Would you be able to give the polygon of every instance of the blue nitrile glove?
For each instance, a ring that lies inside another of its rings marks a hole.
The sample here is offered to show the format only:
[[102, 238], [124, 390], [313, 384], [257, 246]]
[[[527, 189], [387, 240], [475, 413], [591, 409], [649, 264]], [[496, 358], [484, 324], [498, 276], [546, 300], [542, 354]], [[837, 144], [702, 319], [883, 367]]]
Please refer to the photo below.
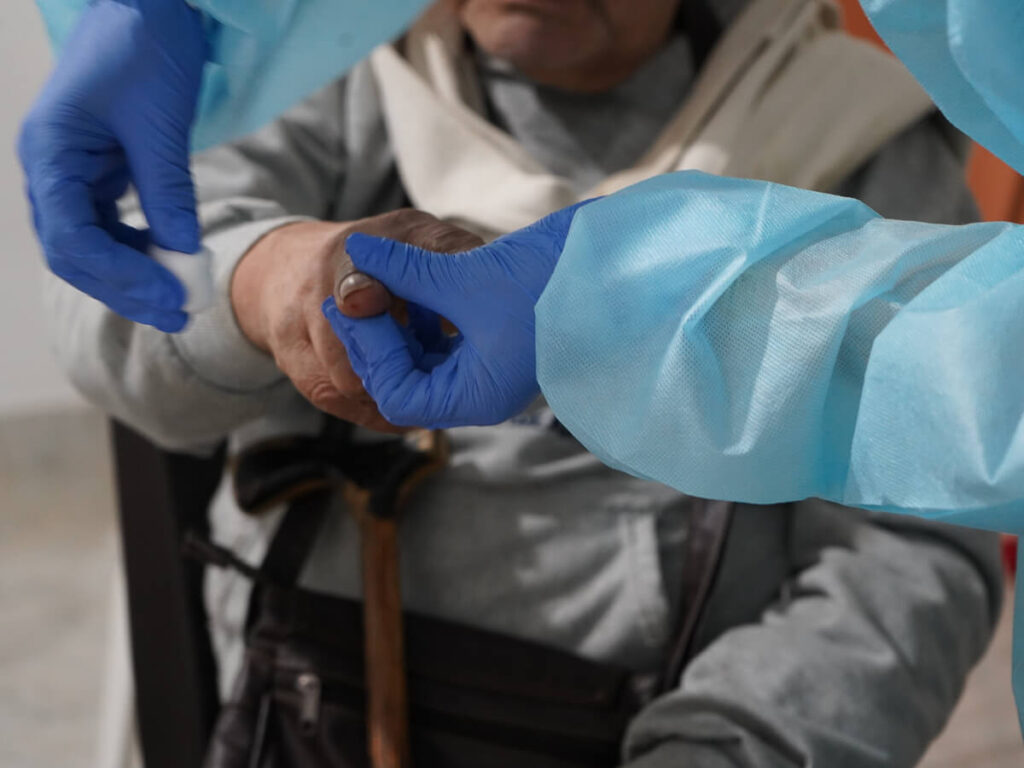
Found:
[[[143, 253], [150, 245], [191, 255], [200, 247], [193, 186], [189, 171], [189, 138], [205, 56], [205, 40], [202, 17], [183, 0], [96, 0], [83, 14], [52, 75], [23, 125], [18, 150], [26, 175], [34, 222], [51, 271], [126, 317], [172, 332], [185, 325], [185, 289], [172, 273]], [[146, 233], [120, 223], [116, 202], [132, 182], [137, 190], [150, 228]]]
[[[395, 425], [437, 428], [500, 423], [524, 409], [538, 393], [535, 368], [534, 307], [560, 256], [577, 205], [561, 210], [536, 223], [471, 251], [454, 254], [435, 253], [391, 240], [359, 234], [349, 235], [346, 246], [356, 268], [382, 281], [393, 293], [419, 305], [412, 310], [408, 329], [399, 325], [389, 314], [357, 320], [342, 315], [332, 298], [324, 302], [323, 312], [348, 351], [351, 364], [384, 417]], [[435, 312], [450, 320], [461, 331], [452, 338], [442, 333]]]

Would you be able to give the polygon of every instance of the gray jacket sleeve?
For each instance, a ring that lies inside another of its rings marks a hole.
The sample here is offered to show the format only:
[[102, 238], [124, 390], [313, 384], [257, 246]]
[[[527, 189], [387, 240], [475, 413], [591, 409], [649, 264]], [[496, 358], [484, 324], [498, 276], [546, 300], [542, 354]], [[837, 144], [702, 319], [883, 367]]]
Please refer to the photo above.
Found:
[[346, 171], [343, 112], [346, 84], [339, 80], [270, 126], [240, 141], [196, 156], [193, 168], [200, 196], [199, 212], [206, 246], [212, 250], [217, 298], [214, 308], [194, 318], [182, 333], [171, 335], [121, 318], [96, 301], [51, 276], [45, 288], [51, 321], [50, 332], [57, 359], [78, 389], [95, 404], [167, 448], [199, 452], [216, 444], [234, 429], [256, 417], [292, 406], [299, 396], [276, 367], [272, 359], [252, 346], [239, 329], [229, 301], [230, 280], [238, 261], [256, 241], [272, 229], [302, 218], [327, 218], [332, 211]]
[[[770, 512], [752, 507], [737, 516], [728, 547], [746, 549], [719, 572], [730, 574], [712, 595], [716, 609], [734, 612], [685, 670], [677, 689], [655, 701], [633, 721], [623, 749], [628, 768], [874, 768], [911, 768], [943, 727], [960, 694], [970, 669], [983, 653], [997, 620], [1002, 585], [997, 540], [990, 534], [853, 510], [813, 500], [795, 504], [780, 548], [789, 552], [788, 562], [768, 563], [764, 544]], [[954, 144], [937, 118], [925, 121], [895, 139], [838, 190], [862, 199], [885, 216], [960, 224], [977, 218]], [[738, 618], [739, 606], [764, 589], [773, 592], [757, 596], [763, 608]]]
[[[629, 768], [912, 768], [944, 725], [959, 696], [968, 673], [985, 648], [998, 615], [1001, 579], [997, 539], [991, 535], [848, 509], [817, 500], [796, 503], [788, 529], [788, 563], [767, 563], [763, 557], [765, 509], [746, 507], [739, 509], [725, 557], [737, 567], [723, 568], [707, 618], [713, 639], [688, 665], [676, 690], [658, 699], [633, 721], [624, 747]], [[767, 607], [750, 621], [735, 624], [733, 615], [780, 565], [790, 572]]]

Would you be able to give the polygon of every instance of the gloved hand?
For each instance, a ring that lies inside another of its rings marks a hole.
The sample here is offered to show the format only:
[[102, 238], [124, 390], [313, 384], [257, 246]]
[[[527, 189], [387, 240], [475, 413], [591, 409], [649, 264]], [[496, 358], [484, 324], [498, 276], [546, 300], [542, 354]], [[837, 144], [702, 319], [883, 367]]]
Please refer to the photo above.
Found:
[[[557, 263], [578, 205], [561, 210], [530, 226], [475, 249], [455, 254], [441, 254], [381, 238], [352, 233], [347, 240], [347, 250], [357, 268], [383, 282], [393, 293], [419, 305], [411, 314], [409, 327], [402, 327], [388, 314], [358, 320], [342, 314], [332, 298], [324, 303], [323, 312], [346, 347], [352, 367], [384, 417], [394, 425], [438, 428], [499, 423], [522, 411], [538, 393], [535, 368], [534, 307]], [[444, 316], [460, 330], [456, 336], [444, 335], [439, 318], [434, 313]]]
[[[189, 166], [189, 136], [199, 90], [206, 45], [201, 15], [182, 0], [96, 0], [83, 14], [52, 75], [22, 127], [18, 150], [26, 175], [35, 226], [51, 271], [126, 317], [168, 331], [177, 331], [187, 322], [185, 289], [173, 274], [143, 252], [151, 245], [190, 254], [199, 250], [199, 230]], [[116, 202], [131, 181], [136, 186], [150, 231], [138, 231], [119, 222]]]
[[297, 221], [272, 231], [259, 240], [239, 262], [232, 276], [230, 290], [231, 305], [241, 331], [253, 345], [272, 356], [277, 367], [290, 379], [296, 390], [318, 409], [340, 419], [379, 431], [396, 431], [381, 415], [358, 375], [352, 370], [344, 348], [319, 309], [322, 296], [330, 293], [350, 317], [369, 316], [388, 311], [414, 321], [422, 315], [394, 300], [381, 284], [357, 272], [346, 254], [346, 241], [356, 232], [369, 233], [445, 252], [471, 249], [482, 243], [481, 238], [416, 209], [402, 209], [352, 222]]

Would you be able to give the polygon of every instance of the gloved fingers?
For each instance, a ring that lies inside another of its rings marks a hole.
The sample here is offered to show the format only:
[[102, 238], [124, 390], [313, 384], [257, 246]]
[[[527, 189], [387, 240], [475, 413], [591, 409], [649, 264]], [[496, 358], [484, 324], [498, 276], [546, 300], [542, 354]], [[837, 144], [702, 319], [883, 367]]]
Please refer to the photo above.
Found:
[[355, 319], [342, 315], [335, 306], [325, 304], [324, 311], [333, 328], [349, 349], [353, 350], [352, 365], [362, 378], [364, 386], [376, 403], [382, 415], [392, 424], [409, 427], [434, 427], [446, 416], [431, 394], [431, 374], [425, 373], [417, 368], [402, 329], [390, 315], [379, 315], [371, 318]]
[[[183, 310], [186, 296], [184, 287], [170, 271], [151, 257], [110, 238], [109, 234], [97, 228], [91, 228], [82, 235], [82, 242], [93, 241], [94, 245], [89, 255], [70, 255], [60, 252], [51, 263], [51, 269], [65, 280], [69, 269], [88, 274], [105, 284], [111, 291], [127, 299], [151, 305], [162, 310]], [[97, 249], [101, 239], [106, 248], [103, 252]]]
[[134, 300], [117, 291], [112, 290], [110, 286], [83, 272], [72, 270], [65, 279], [76, 288], [100, 301], [117, 314], [135, 322], [152, 326], [166, 333], [175, 333], [183, 329], [187, 323], [189, 317], [184, 312], [162, 308]]
[[312, 345], [317, 357], [322, 364], [331, 382], [340, 393], [347, 397], [369, 399], [363, 388], [361, 378], [354, 370], [351, 364], [351, 353], [347, 354], [346, 346], [339, 339], [321, 312], [314, 308], [308, 313], [307, 324]]
[[459, 291], [459, 284], [452, 266], [463, 254], [440, 254], [398, 241], [357, 232], [347, 236], [346, 249], [357, 269], [381, 281], [394, 294], [427, 308], [446, 315], [445, 308]]
[[362, 383], [366, 370], [366, 362], [355, 340], [349, 332], [349, 324], [340, 320], [345, 317], [338, 308], [333, 297], [329, 297], [321, 304], [321, 310], [337, 340], [341, 342], [346, 352], [349, 364]]
[[132, 300], [164, 310], [179, 310], [184, 303], [184, 288], [170, 272], [144, 254], [117, 241], [100, 226], [99, 213], [92, 204], [89, 187], [82, 181], [68, 180], [62, 183], [49, 181], [33, 187], [32, 198], [36, 206], [40, 236], [49, 265], [56, 274], [75, 284], [69, 275], [87, 273], [113, 292]]
[[449, 335], [445, 332], [443, 322], [439, 315], [412, 302], [407, 303], [409, 327], [402, 327], [403, 333], [406, 337], [417, 368], [428, 373], [449, 358], [452, 351], [462, 340], [462, 334]]
[[152, 241], [160, 247], [185, 253], [194, 253], [200, 250], [200, 231], [196, 210], [195, 192], [189, 165], [189, 151], [187, 124], [184, 131], [171, 131], [176, 135], [162, 136], [160, 140], [135, 147], [128, 153], [128, 160], [141, 205], [151, 232]]
[[109, 224], [105, 227], [115, 241], [132, 249], [142, 254], [146, 254], [149, 248], [151, 241], [148, 231], [135, 228], [121, 222], [116, 221]]
[[[108, 303], [110, 296], [117, 296], [164, 311], [180, 311], [184, 303], [184, 289], [171, 273], [151, 258], [114, 240], [105, 232], [93, 226], [81, 233], [81, 241], [88, 244], [89, 255], [72, 254], [62, 250], [46, 252], [51, 271], [81, 290]], [[88, 286], [103, 286], [103, 295]], [[92, 280], [84, 281], [82, 275], [88, 275]]]
[[[411, 328], [396, 324], [406, 344], [415, 368], [419, 370], [429, 370], [438, 364], [440, 358], [446, 358], [448, 354], [427, 353]], [[347, 351], [353, 370], [361, 381], [365, 374], [367, 363], [355, 339], [345, 324], [338, 323], [335, 332], [339, 336]], [[331, 310], [327, 309], [325, 314]]]
[[[322, 343], [326, 346], [331, 342], [343, 351], [345, 365], [350, 367], [352, 372], [359, 380], [359, 389], [363, 392], [362, 379], [362, 369], [356, 366], [365, 364], [354, 341], [343, 325], [339, 324], [334, 316], [342, 314], [334, 297], [328, 297], [322, 304], [320, 310], [323, 316], [320, 321], [326, 320], [325, 326], [330, 340]], [[422, 368], [421, 362], [428, 356], [423, 344], [418, 337], [410, 316], [410, 326], [398, 325], [416, 366]], [[408, 309], [414, 305], [406, 304]], [[430, 312], [424, 309], [419, 312]], [[350, 315], [342, 315], [346, 317], [353, 317]]]
[[147, 253], [151, 240], [148, 230], [144, 230], [133, 227], [120, 221], [118, 208], [115, 202], [111, 201], [104, 203], [97, 204], [97, 210], [102, 227], [109, 233], [114, 240], [143, 254]]
[[118, 221], [119, 217], [116, 203], [123, 197], [131, 183], [128, 167], [122, 154], [119, 150], [109, 160], [110, 167], [106, 168], [99, 176], [93, 188], [93, 195], [98, 208], [112, 208], [113, 220]]
[[419, 305], [414, 302], [407, 302], [407, 311], [409, 322], [409, 330], [421, 346], [424, 354], [441, 354], [449, 352], [451, 348], [451, 339], [444, 333], [440, 316], [433, 311]]

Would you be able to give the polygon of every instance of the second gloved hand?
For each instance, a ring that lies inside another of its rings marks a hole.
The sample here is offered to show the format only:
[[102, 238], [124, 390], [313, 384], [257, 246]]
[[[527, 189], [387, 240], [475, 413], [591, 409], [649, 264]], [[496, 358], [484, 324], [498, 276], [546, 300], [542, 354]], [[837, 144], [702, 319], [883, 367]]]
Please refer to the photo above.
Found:
[[[23, 125], [18, 147], [27, 182], [35, 226], [51, 271], [124, 316], [169, 331], [179, 330], [188, 319], [182, 310], [188, 297], [173, 274], [144, 253], [150, 246], [190, 254], [199, 250], [199, 231], [189, 167], [189, 134], [197, 100], [206, 48], [202, 17], [183, 0], [95, 0], [83, 14], [50, 79]], [[150, 232], [136, 231], [120, 222], [116, 203], [131, 182], [136, 187]]]
[[560, 256], [577, 205], [561, 210], [536, 223], [479, 248], [455, 254], [436, 253], [389, 240], [357, 234], [348, 237], [347, 250], [357, 268], [381, 281], [395, 294], [449, 319], [460, 331], [454, 338], [440, 334], [438, 321], [425, 323], [422, 312], [410, 329], [401, 327], [389, 314], [359, 320], [342, 315], [332, 298], [324, 303], [324, 313], [346, 347], [353, 368], [387, 420], [396, 425], [438, 428], [499, 423], [522, 411], [537, 394], [534, 308]]

